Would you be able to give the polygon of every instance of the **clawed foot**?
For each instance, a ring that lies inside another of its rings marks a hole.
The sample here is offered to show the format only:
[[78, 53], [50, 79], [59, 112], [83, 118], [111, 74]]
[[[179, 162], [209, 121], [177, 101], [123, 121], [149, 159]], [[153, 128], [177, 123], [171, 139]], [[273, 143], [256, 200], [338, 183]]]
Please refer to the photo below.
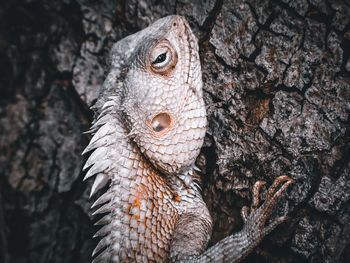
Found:
[[295, 182], [294, 180], [286, 176], [281, 176], [277, 178], [268, 190], [265, 202], [259, 207], [259, 194], [261, 187], [266, 182], [260, 181], [256, 182], [253, 188], [253, 198], [250, 212], [248, 207], [243, 207], [241, 213], [245, 224], [241, 231], [229, 236], [222, 240], [214, 246], [210, 248], [201, 255], [196, 262], [229, 262], [238, 263], [256, 247], [262, 239], [265, 236], [275, 228], [279, 224], [287, 219], [287, 216], [283, 216], [273, 220], [269, 225], [265, 227], [266, 221], [276, 203], [285, 189], [291, 184]]
[[252, 204], [250, 209], [246, 206], [242, 208], [241, 213], [243, 219], [245, 223], [245, 230], [252, 233], [258, 234], [261, 238], [270, 232], [278, 225], [284, 221], [288, 218], [286, 215], [280, 217], [272, 221], [269, 225], [265, 227], [266, 221], [279, 198], [288, 186], [295, 182], [294, 179], [287, 176], [281, 176], [275, 179], [275, 180], [268, 190], [266, 199], [264, 203], [259, 207], [259, 195], [261, 187], [266, 183], [263, 181], [258, 181], [254, 184], [253, 191], [253, 199]]

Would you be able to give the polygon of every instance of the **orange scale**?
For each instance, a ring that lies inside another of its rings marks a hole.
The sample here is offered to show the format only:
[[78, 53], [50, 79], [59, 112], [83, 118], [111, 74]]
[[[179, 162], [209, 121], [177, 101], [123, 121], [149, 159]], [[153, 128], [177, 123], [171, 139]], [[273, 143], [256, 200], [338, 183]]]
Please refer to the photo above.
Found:
[[130, 181], [129, 188], [130, 189], [135, 189], [136, 187], [136, 181], [134, 180], [132, 181]]
[[[156, 201], [159, 208], [160, 208], [160, 206], [162, 206], [164, 202], [164, 200], [163, 196], [158, 197], [158, 194], [155, 198]], [[157, 210], [158, 216], [160, 212], [159, 213], [159, 209]]]
[[163, 204], [159, 206], [158, 210], [158, 214], [162, 216], [164, 216], [163, 213], [163, 207], [164, 205]]
[[130, 220], [130, 227], [132, 228], [136, 228], [134, 229], [138, 228], [138, 221], [137, 220], [133, 215]]
[[130, 170], [131, 170], [131, 169], [133, 166], [133, 160], [128, 158], [125, 158], [123, 164], [124, 167]]
[[146, 212], [141, 210], [140, 211], [139, 218], [140, 222], [145, 222], [146, 218]]
[[[161, 259], [163, 259], [167, 257], [168, 253], [165, 249], [166, 248], [162, 248], [158, 250], [158, 254]], [[160, 260], [159, 262], [161, 262]]]
[[151, 210], [147, 210], [146, 213], [145, 217], [149, 219], [152, 217], [152, 213]]
[[140, 176], [136, 179], [141, 182], [139, 183], [143, 184], [142, 185], [147, 187], [149, 185], [149, 181], [147, 177], [146, 176], [142, 176], [142, 173], [141, 176]]
[[161, 227], [157, 232], [156, 234], [158, 239], [158, 240], [162, 240]]
[[[136, 197], [134, 195], [130, 195], [128, 201], [129, 204], [131, 205], [135, 203], [135, 201]], [[131, 189], [127, 190], [130, 191], [130, 190]], [[131, 208], [129, 207], [128, 207], [129, 209]], [[129, 210], [128, 211], [129, 213]]]
[[157, 229], [160, 229], [160, 224], [158, 227], [158, 223], [160, 223], [163, 219], [163, 215], [159, 213], [157, 217]]
[[[131, 240], [131, 247], [133, 251], [138, 251], [139, 249], [139, 245], [138, 240]], [[135, 254], [134, 255], [135, 257]]]
[[138, 177], [142, 177], [144, 173], [144, 169], [142, 167], [138, 166], [139, 167], [135, 168], [136, 172], [136, 174]]
[[[144, 262], [142, 258], [142, 255], [140, 254], [136, 254], [135, 256], [136, 262]], [[117, 262], [119, 262], [118, 260]]]
[[[144, 244], [145, 240], [145, 239], [144, 235], [139, 235], [139, 239], [137, 240], [139, 240], [139, 244]], [[142, 254], [142, 251], [141, 252]]]
[[171, 233], [166, 233], [165, 238], [166, 236], [167, 240], [170, 240], [171, 236]]
[[139, 161], [135, 159], [133, 159], [133, 163], [132, 167], [134, 170], [138, 169], [139, 165]]
[[137, 230], [137, 233], [140, 235], [138, 236], [143, 236], [144, 232], [145, 234], [146, 228], [145, 222], [141, 222], [143, 223], [139, 223]]
[[158, 256], [160, 255], [155, 255], [155, 262], [160, 262], [165, 261], [163, 259], [165, 258], [163, 257]]
[[153, 224], [153, 219], [157, 217], [158, 215], [158, 209], [153, 209], [152, 214], [153, 218], [152, 216], [152, 222]]
[[152, 218], [152, 226], [155, 227], [157, 223], [156, 217], [154, 215]]
[[163, 237], [159, 239], [158, 246], [158, 253], [161, 249], [165, 248], [165, 244], [167, 243], [167, 239]]
[[146, 228], [145, 234], [144, 237], [148, 240], [149, 239], [150, 241], [151, 235], [151, 228]]
[[150, 235], [150, 233], [152, 228], [152, 219], [150, 218], [148, 218], [145, 223], [146, 227], [146, 231], [145, 234], [146, 232], [148, 237], [148, 231]]
[[150, 259], [154, 258], [153, 255], [153, 253], [150, 247], [149, 249], [148, 247], [147, 252], [147, 257]]
[[167, 235], [166, 234], [165, 229], [164, 231], [164, 227], [163, 226], [160, 230], [160, 234], [163, 236]]
[[146, 253], [146, 249], [151, 246], [151, 242], [150, 238], [148, 238], [145, 236], [143, 236], [143, 241], [141, 249], [141, 252], [144, 256]]
[[166, 224], [162, 224], [163, 227], [162, 228], [167, 235], [170, 231], [170, 229], [168, 225]]
[[156, 189], [160, 187], [160, 186], [164, 184], [164, 181], [161, 180], [155, 176], [151, 176], [150, 179], [151, 182], [157, 187]]
[[169, 221], [163, 218], [161, 220], [161, 224], [164, 226], [170, 226], [173, 224], [169, 224], [168, 222]]
[[156, 231], [152, 231], [151, 236], [152, 246], [152, 248], [154, 244], [157, 244], [157, 238]]
[[158, 242], [154, 243], [152, 243], [152, 250], [156, 256], [158, 253]]
[[156, 195], [158, 199], [157, 198], [158, 201], [158, 205], [160, 200], [162, 202], [163, 202], [163, 198], [164, 198], [163, 194], [158, 187], [156, 194]]

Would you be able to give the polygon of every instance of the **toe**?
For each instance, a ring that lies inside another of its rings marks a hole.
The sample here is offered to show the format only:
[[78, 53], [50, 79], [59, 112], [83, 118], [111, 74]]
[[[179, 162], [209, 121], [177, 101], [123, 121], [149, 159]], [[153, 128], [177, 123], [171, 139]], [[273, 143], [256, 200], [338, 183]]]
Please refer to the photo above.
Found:
[[259, 205], [259, 196], [261, 187], [267, 182], [264, 181], [258, 181], [254, 184], [253, 189], [253, 200], [251, 208], [252, 208], [252, 211], [255, 211]]
[[287, 176], [284, 175], [282, 176], [277, 177], [273, 183], [270, 187], [268, 191], [268, 195], [267, 199], [271, 198], [275, 193], [278, 186], [283, 183], [287, 181], [288, 182], [294, 183], [294, 179], [291, 178]]
[[[289, 178], [280, 182], [284, 182], [282, 186], [276, 191], [276, 186], [272, 186], [270, 187], [268, 196], [265, 202], [267, 212], [268, 211], [270, 211], [282, 194], [286, 189], [290, 185], [294, 183], [294, 180], [288, 177]], [[273, 191], [272, 192], [271, 188], [274, 187]], [[277, 177], [276, 181], [278, 179]]]

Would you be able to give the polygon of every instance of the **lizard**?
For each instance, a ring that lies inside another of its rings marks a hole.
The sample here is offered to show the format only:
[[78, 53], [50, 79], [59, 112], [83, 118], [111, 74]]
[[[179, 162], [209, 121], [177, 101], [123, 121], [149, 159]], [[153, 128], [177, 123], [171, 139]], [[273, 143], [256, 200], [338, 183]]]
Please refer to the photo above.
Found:
[[251, 208], [243, 207], [241, 213], [244, 223], [242, 230], [225, 238], [210, 248], [206, 249], [211, 236], [212, 226], [212, 219], [202, 196], [195, 161], [200, 152], [207, 129], [207, 116], [203, 98], [201, 65], [198, 50], [198, 42], [185, 18], [176, 14], [158, 20], [146, 28], [115, 43], [111, 48], [108, 59], [109, 70], [100, 92], [99, 98], [93, 107], [96, 117], [89, 131], [93, 136], [82, 154], [91, 153], [82, 170], [87, 170], [84, 180], [95, 176], [90, 197], [102, 189], [108, 189], [93, 203], [92, 208], [98, 208], [92, 215], [100, 215], [100, 219], [95, 224], [101, 227], [95, 235], [101, 239], [92, 254], [93, 262], [239, 262], [269, 233], [278, 225], [287, 219], [286, 215], [274, 219], [265, 227], [266, 221], [280, 196], [294, 180], [286, 176], [278, 176], [269, 189], [264, 202], [259, 206], [259, 195], [261, 187], [265, 182], [257, 181], [253, 186], [252, 203]]

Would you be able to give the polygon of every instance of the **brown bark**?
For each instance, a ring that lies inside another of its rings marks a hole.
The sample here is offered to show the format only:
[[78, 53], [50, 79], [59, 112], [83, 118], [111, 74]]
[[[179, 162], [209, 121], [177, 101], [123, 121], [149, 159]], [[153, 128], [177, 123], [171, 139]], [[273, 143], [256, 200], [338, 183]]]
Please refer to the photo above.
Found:
[[89, 262], [95, 242], [90, 238], [95, 230], [90, 220], [88, 194], [91, 182], [83, 183], [81, 169], [84, 159], [81, 154], [89, 139], [81, 133], [88, 129], [93, 113], [88, 109], [94, 102], [104, 78], [104, 58], [110, 47], [116, 41], [146, 26], [158, 18], [175, 13], [186, 16], [199, 40], [203, 72], [205, 99], [208, 111], [209, 127], [204, 146], [197, 162], [201, 170], [203, 195], [214, 220], [212, 244], [242, 227], [239, 209], [250, 202], [250, 189], [256, 180], [265, 180], [270, 184], [278, 175], [289, 175], [297, 181], [281, 201], [275, 213], [280, 214], [287, 210], [291, 219], [276, 229], [245, 261], [250, 262], [348, 262], [350, 258], [350, 164], [349, 160], [350, 64], [350, 4], [345, 1], [302, 0], [196, 1], [179, 0], [169, 3], [162, 1], [102, 1], [66, 0], [62, 1], [42, 0], [13, 1], [7, 0], [0, 3], [0, 234], [0, 262]]

